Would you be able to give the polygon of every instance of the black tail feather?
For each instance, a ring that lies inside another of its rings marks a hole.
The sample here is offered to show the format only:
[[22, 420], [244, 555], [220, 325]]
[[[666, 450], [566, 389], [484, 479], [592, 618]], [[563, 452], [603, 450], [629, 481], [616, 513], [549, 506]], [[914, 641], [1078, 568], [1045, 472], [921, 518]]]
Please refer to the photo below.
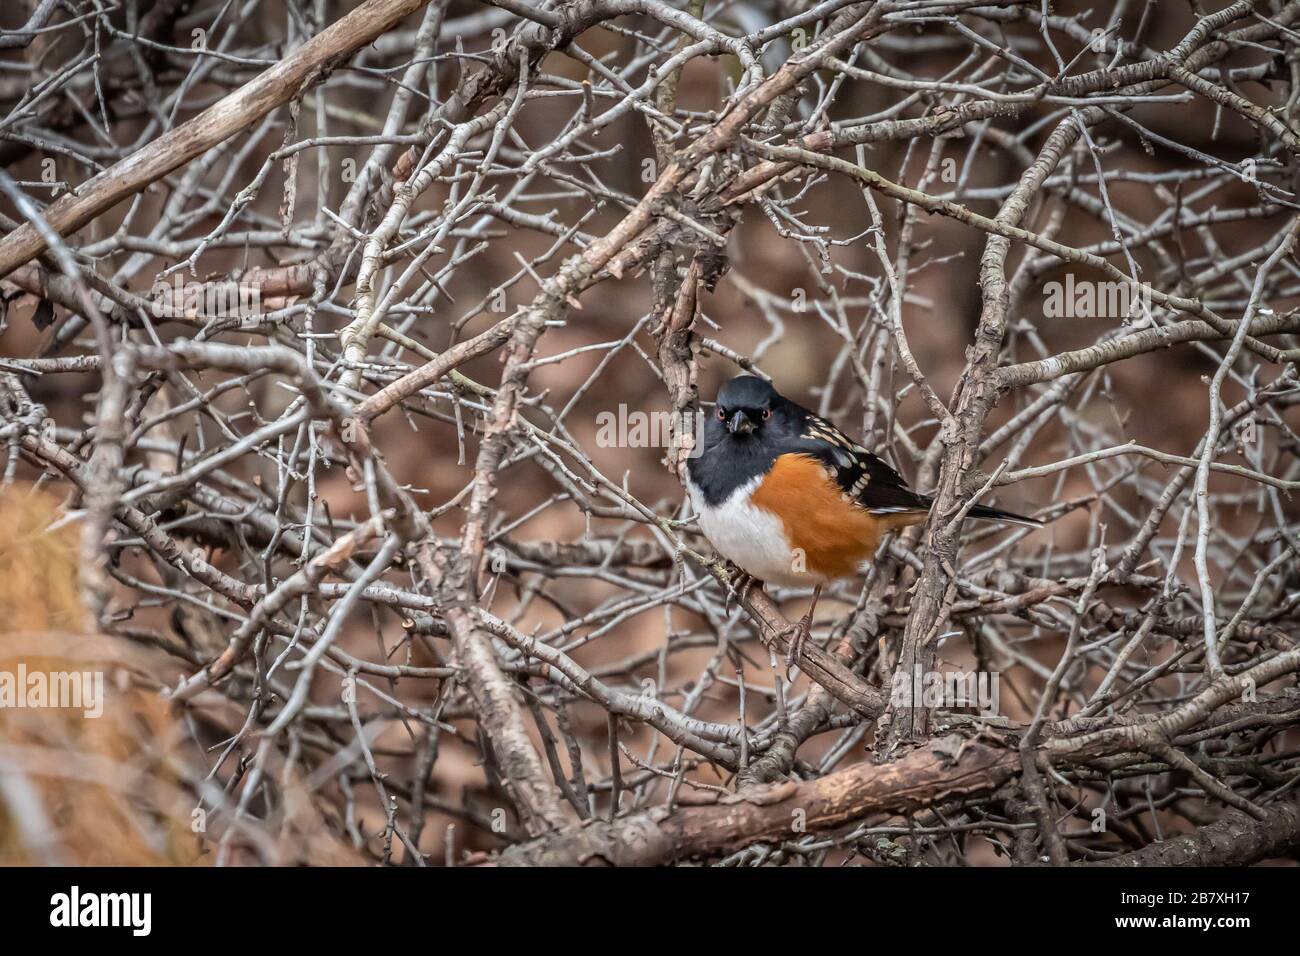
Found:
[[1003, 510], [980, 505], [974, 505], [967, 514], [973, 518], [999, 521], [1034, 528], [1039, 528], [1043, 526], [1043, 522], [1039, 520]]

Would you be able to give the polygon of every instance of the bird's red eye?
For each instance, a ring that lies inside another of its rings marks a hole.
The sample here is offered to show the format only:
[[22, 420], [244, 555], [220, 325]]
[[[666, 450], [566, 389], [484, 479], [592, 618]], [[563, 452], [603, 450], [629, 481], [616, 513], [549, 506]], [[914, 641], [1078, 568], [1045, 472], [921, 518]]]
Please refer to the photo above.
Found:
[[771, 415], [771, 408], [765, 408], [762, 414], [762, 418], [765, 420], [769, 419]]
[[725, 421], [725, 417], [726, 418], [724, 409], [721, 407], [717, 407], [717, 416], [719, 420]]

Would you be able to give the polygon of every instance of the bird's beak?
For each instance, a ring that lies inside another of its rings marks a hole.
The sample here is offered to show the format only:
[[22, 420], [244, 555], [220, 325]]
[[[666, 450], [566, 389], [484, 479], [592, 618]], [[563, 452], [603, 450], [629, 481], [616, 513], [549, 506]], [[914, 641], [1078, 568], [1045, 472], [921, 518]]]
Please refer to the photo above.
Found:
[[751, 433], [755, 429], [755, 424], [747, 417], [743, 411], [736, 410], [728, 422], [728, 428], [731, 433], [743, 435]]

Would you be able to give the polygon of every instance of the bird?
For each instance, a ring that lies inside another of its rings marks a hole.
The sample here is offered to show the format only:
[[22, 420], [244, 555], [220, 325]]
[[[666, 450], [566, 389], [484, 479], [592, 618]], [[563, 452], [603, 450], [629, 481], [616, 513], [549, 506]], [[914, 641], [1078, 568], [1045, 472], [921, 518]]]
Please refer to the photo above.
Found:
[[[687, 488], [700, 530], [718, 554], [740, 570], [745, 592], [754, 581], [792, 587], [813, 586], [808, 614], [781, 633], [789, 638], [787, 668], [795, 667], [811, 631], [813, 615], [824, 585], [856, 575], [873, 557], [884, 535], [924, 521], [934, 500], [912, 490], [894, 468], [826, 420], [780, 394], [768, 380], [752, 375], [740, 375], [727, 382], [717, 393], [714, 413], [703, 421], [701, 448], [687, 460]], [[1039, 528], [1041, 521], [999, 509], [975, 504], [967, 516]]]

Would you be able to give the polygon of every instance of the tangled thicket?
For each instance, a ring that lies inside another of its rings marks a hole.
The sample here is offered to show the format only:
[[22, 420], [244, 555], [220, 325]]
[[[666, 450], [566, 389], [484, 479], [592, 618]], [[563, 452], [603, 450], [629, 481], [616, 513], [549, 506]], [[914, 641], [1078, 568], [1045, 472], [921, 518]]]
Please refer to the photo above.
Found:
[[[0, 658], [114, 660], [110, 729], [0, 721], [0, 858], [103, 860], [104, 820], [116, 820], [113, 859], [229, 862], [578, 863], [1248, 863], [1293, 854], [1300, 843], [1300, 555], [1297, 346], [1300, 329], [1300, 1], [1045, 3], [1034, 0], [486, 0], [244, 0], [43, 0], [0, 14], [1, 434], [6, 445], [4, 563], [46, 583], [8, 592]], [[809, 595], [769, 588], [732, 596], [679, 486], [693, 422], [721, 382], [742, 369], [766, 376], [888, 459], [936, 501], [928, 523], [887, 541], [866, 574], [828, 590], [798, 669], [786, 674], [784, 628]], [[995, 677], [1000, 713], [892, 692], [937, 671]], [[994, 501], [1044, 520], [1042, 531], [966, 522], [972, 501]], [[19, 625], [11, 616], [57, 593], [60, 609]]]

